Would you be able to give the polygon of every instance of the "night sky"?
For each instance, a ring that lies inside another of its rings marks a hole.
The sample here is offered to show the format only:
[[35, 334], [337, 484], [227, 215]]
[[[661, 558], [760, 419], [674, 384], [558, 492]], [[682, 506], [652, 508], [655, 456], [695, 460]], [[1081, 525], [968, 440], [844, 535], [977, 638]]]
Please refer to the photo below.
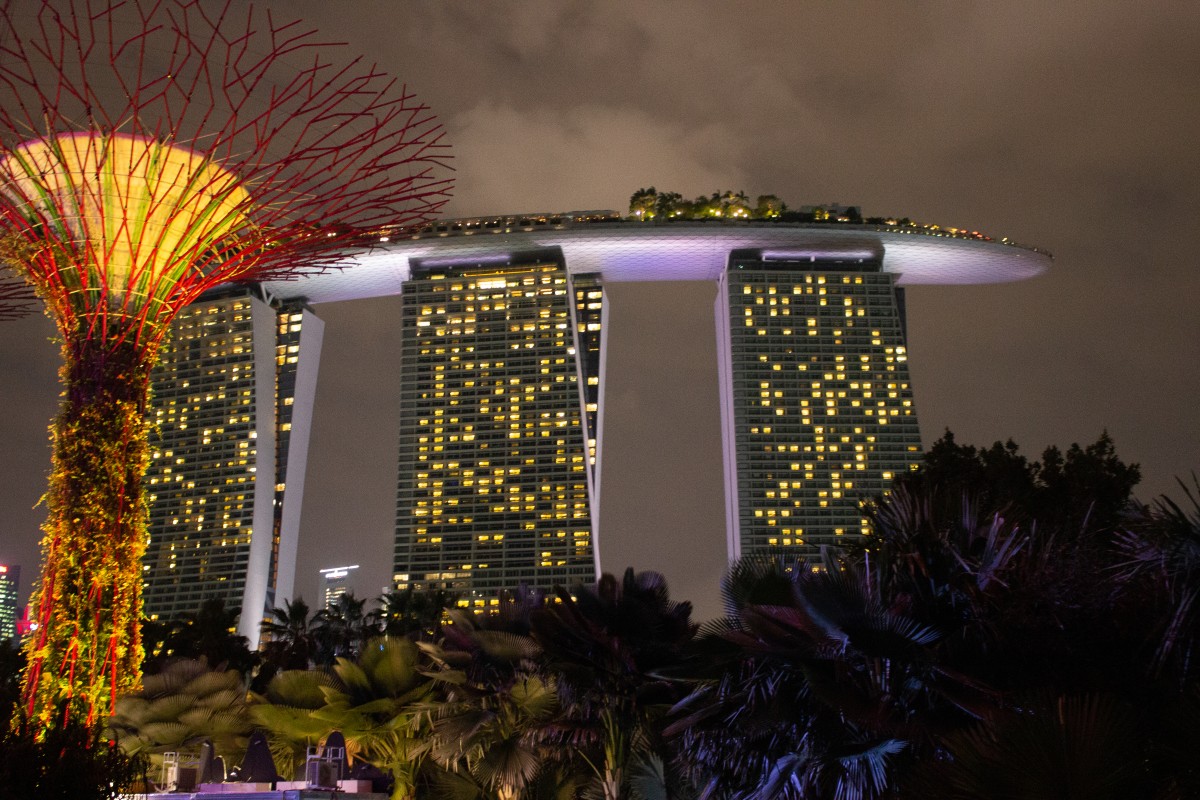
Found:
[[[908, 292], [910, 366], [925, 443], [950, 428], [961, 443], [985, 444], [1012, 437], [1033, 457], [1047, 444], [1090, 443], [1107, 429], [1122, 457], [1143, 467], [1139, 498], [1183, 494], [1174, 480], [1200, 470], [1200, 313], [1200, 271], [1193, 251], [1200, 232], [1200, 5], [1172, 2], [829, 4], [614, 2], [509, 3], [279, 0], [265, 4], [278, 14], [300, 17], [410, 84], [444, 121], [453, 149], [458, 184], [447, 216], [626, 207], [634, 189], [651, 185], [690, 197], [728, 189], [777, 194], [793, 206], [835, 202], [860, 205], [866, 215], [893, 215], [984, 231], [1051, 250], [1056, 258], [1051, 273], [1024, 284], [917, 288]], [[712, 304], [715, 284], [612, 284], [600, 535], [607, 569], [659, 569], [668, 576], [674, 596], [693, 601], [702, 617], [717, 614], [725, 543]], [[398, 300], [384, 299], [316, 307], [327, 323], [297, 575], [299, 591], [315, 602], [320, 567], [359, 563], [357, 594], [375, 596], [390, 578], [396, 468]], [[0, 562], [21, 564], [25, 592], [35, 575], [49, 449], [46, 428], [56, 408], [57, 354], [48, 320], [38, 316], [0, 325]]]

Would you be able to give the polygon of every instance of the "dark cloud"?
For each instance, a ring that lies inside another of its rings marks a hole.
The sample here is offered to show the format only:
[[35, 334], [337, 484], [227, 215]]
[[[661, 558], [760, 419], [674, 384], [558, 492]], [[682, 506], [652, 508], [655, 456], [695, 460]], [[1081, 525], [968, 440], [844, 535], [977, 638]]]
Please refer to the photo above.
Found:
[[[1145, 497], [1175, 489], [1174, 477], [1200, 468], [1195, 399], [1200, 393], [1200, 278], [1193, 250], [1200, 231], [1200, 82], [1200, 8], [1185, 3], [797, 4], [524, 2], [519, 4], [370, 0], [272, 0], [275, 13], [299, 15], [408, 82], [444, 119], [454, 145], [459, 189], [450, 211], [457, 214], [624, 206], [632, 190], [650, 184], [692, 195], [730, 188], [776, 193], [795, 204], [838, 201], [1011, 237], [1052, 249], [1058, 258], [1050, 275], [1009, 286], [925, 287], [909, 292], [911, 363], [925, 439], [950, 426], [962, 441], [985, 443], [1011, 437], [1035, 454], [1048, 443], [1089, 442], [1107, 427], [1123, 457], [1143, 464]], [[602, 517], [606, 560], [664, 569], [678, 592], [714, 613], [724, 526], [711, 325], [713, 286], [656, 284], [614, 287]], [[317, 309], [328, 323], [298, 584], [311, 598], [318, 568], [346, 560], [361, 563], [360, 593], [373, 594], [388, 577], [395, 462], [395, 300]], [[37, 501], [48, 459], [43, 432], [54, 406], [54, 351], [42, 322], [0, 326], [5, 491], [0, 557], [28, 563], [36, 556]]]

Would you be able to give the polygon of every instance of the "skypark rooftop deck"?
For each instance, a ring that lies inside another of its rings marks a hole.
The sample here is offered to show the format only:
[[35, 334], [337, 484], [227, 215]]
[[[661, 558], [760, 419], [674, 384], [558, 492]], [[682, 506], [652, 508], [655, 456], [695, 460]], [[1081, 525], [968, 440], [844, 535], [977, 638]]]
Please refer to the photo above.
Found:
[[1026, 279], [1047, 271], [1052, 259], [1049, 253], [1003, 240], [993, 240], [973, 232], [909, 225], [706, 220], [647, 223], [620, 219], [615, 212], [589, 211], [502, 217], [481, 217], [433, 223], [416, 232], [381, 232], [372, 249], [346, 258], [345, 268], [292, 281], [267, 283], [267, 291], [283, 299], [302, 298], [313, 304], [399, 294], [410, 275], [411, 259], [492, 260], [532, 249], [561, 248], [569, 271], [574, 274], [601, 273], [606, 282], [681, 280], [716, 281], [733, 251], [759, 251], [768, 260], [882, 259], [884, 271], [899, 274], [898, 285], [1002, 283]]

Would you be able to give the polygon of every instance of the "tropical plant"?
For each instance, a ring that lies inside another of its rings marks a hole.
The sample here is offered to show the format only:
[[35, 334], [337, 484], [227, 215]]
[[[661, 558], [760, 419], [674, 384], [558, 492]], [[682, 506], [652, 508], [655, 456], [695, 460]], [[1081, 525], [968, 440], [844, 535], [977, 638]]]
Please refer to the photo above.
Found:
[[351, 591], [336, 597], [330, 604], [315, 615], [313, 627], [316, 643], [315, 659], [318, 664], [326, 666], [332, 665], [336, 659], [356, 659], [368, 640], [379, 635], [375, 615], [366, 611], [366, 599], [357, 599]]
[[457, 595], [442, 589], [419, 592], [408, 586], [406, 590], [386, 592], [379, 597], [380, 607], [377, 613], [384, 634], [390, 636], [405, 636], [424, 641], [435, 640], [445, 610], [454, 606]]
[[278, 773], [289, 778], [296, 776], [303, 770], [308, 748], [322, 743], [333, 730], [329, 723], [313, 713], [326, 706], [326, 690], [337, 691], [338, 679], [330, 672], [320, 667], [306, 670], [287, 670], [278, 672], [272, 677], [263, 691], [251, 694], [250, 718], [267, 733], [268, 744]]
[[[814, 562], [751, 561], [735, 564], [725, 584], [728, 617], [704, 629], [690, 696], [676, 707], [670, 733], [676, 736], [683, 766], [711, 797], [884, 797], [900, 792], [914, 765], [950, 792], [950, 774], [991, 758], [999, 769], [1017, 770], [1022, 747], [1059, 742], [1012, 798], [1071, 783], [1094, 762], [1112, 769], [1092, 769], [1097, 796], [1113, 787], [1148, 785], [1169, 774], [1172, 786], [1192, 786], [1192, 777], [1160, 731], [1181, 730], [1174, 738], [1190, 737], [1171, 709], [1187, 705], [1193, 681], [1196, 522], [1200, 517], [1165, 500], [1125, 518], [1138, 469], [1119, 460], [1107, 435], [1088, 447], [1048, 448], [1035, 463], [1024, 458], [1012, 442], [985, 450], [957, 446], [949, 434], [928, 453], [925, 464], [867, 507], [873, 536]], [[1124, 762], [1104, 754], [1114, 741], [1087, 732], [1104, 726], [1126, 733]], [[976, 796], [936, 793], [927, 780], [915, 796]], [[1133, 729], [1119, 721], [1133, 708]]]
[[119, 698], [106, 728], [107, 733], [130, 755], [145, 754], [156, 769], [161, 767], [163, 752], [196, 751], [206, 740], [212, 743], [214, 753], [231, 765], [239, 761], [244, 753], [253, 726], [247, 710], [247, 693], [243, 676], [235, 670], [214, 670], [202, 659], [175, 659], [161, 671], [144, 677], [142, 689]]
[[283, 670], [305, 670], [313, 663], [317, 650], [316, 617], [302, 598], [297, 598], [294, 602], [285, 600], [282, 607], [273, 608], [269, 619], [264, 621], [261, 628], [265, 644], [261, 650], [262, 667], [260, 671], [268, 679], [277, 672]]
[[247, 676], [258, 663], [258, 656], [249, 649], [247, 639], [236, 632], [238, 613], [225, 607], [224, 598], [207, 598], [195, 612], [184, 612], [163, 623], [143, 621], [143, 632], [152, 648], [144, 663], [144, 673], [154, 674], [177, 659], [203, 659], [214, 668], [229, 668]]
[[1192, 493], [1184, 483], [1179, 483], [1191, 506], [1190, 511], [1164, 495], [1150, 505], [1138, 505], [1127, 518], [1125, 525], [1116, 538], [1121, 559], [1115, 568], [1119, 577], [1139, 605], [1150, 604], [1157, 613], [1150, 633], [1154, 640], [1151, 667], [1156, 675], [1169, 670], [1180, 683], [1194, 681], [1199, 673], [1195, 664], [1200, 653], [1200, 480], [1193, 476], [1196, 493]]
[[661, 718], [679, 696], [677, 686], [665, 677], [665, 672], [678, 666], [698, 627], [690, 621], [691, 603], [671, 601], [665, 579], [659, 573], [626, 571], [621, 581], [605, 573], [595, 585], [577, 587], [574, 595], [559, 589], [557, 601], [532, 613], [533, 637], [543, 650], [543, 668], [555, 678], [562, 710], [558, 721], [560, 742], [573, 749], [593, 773], [595, 783], [606, 800], [615, 800], [626, 795], [633, 765], [652, 754], [664, 758], [667, 749], [661, 733]]
[[554, 679], [539, 668], [540, 646], [524, 632], [479, 627], [488, 617], [475, 617], [463, 611], [452, 611], [442, 644], [423, 646], [441, 668], [436, 676], [443, 685], [444, 696], [429, 707], [433, 724], [430, 756], [446, 770], [469, 779], [478, 796], [494, 796], [500, 800], [510, 800], [520, 796], [539, 779], [552, 775], [560, 762], [548, 736], [560, 709]]
[[[390, 774], [394, 780], [393, 799], [406, 800], [414, 796], [419, 773], [429, 752], [427, 703], [435, 692], [435, 681], [426, 674], [432, 665], [423, 659], [416, 644], [405, 638], [382, 637], [370, 640], [355, 661], [340, 657], [330, 670], [291, 671], [278, 674], [268, 686], [268, 693], [251, 709], [255, 719], [280, 739], [291, 742], [308, 741], [312, 743], [336, 729], [345, 736], [349, 758], [362, 760]], [[288, 704], [276, 706], [270, 702], [272, 696]]]
[[738, 588], [763, 597], [780, 597], [783, 577], [790, 583], [789, 597], [782, 604], [751, 604], [729, 591], [726, 595], [737, 614], [705, 627], [705, 643], [710, 660], [724, 667], [716, 676], [698, 679], [693, 693], [678, 705], [668, 733], [678, 737], [683, 768], [707, 795], [754, 799], [823, 797], [878, 798], [895, 788], [898, 766], [932, 750], [933, 734], [984, 716], [993, 701], [988, 691], [947, 664], [944, 632], [922, 620], [903, 596], [888, 593], [882, 565], [829, 559], [819, 565], [760, 562], [765, 587], [754, 592], [744, 572]]

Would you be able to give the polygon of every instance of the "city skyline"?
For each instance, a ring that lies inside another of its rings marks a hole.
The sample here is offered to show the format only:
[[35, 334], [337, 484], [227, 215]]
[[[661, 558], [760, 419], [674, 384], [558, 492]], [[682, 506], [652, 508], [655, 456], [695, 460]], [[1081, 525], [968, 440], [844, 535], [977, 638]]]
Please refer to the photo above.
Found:
[[[1090, 443], [1107, 428], [1124, 460], [1143, 465], [1142, 500], [1170, 491], [1200, 463], [1192, 406], [1200, 385], [1196, 356], [1200, 325], [1189, 301], [1200, 288], [1188, 245], [1195, 236], [1198, 157], [1189, 143], [1196, 124], [1196, 10], [1167, 4], [1136, 12], [1081, 4], [915, 9], [885, 16], [869, 9], [806, 7], [756, 14], [715, 6], [699, 17], [674, 6], [614, 3], [602, 9], [531, 4], [514, 13], [429, 5], [399, 16], [388, 4], [361, 2], [354, 15], [330, 16], [322, 3], [268, 4], [308, 20], [413, 82], [446, 119], [460, 181], [450, 215], [547, 208], [624, 208], [633, 189], [653, 184], [695, 194], [730, 188], [777, 194], [793, 203], [851, 199], [869, 212], [894, 212], [1037, 243], [1056, 254], [1052, 272], [1031, 282], [984, 287], [925, 288], [907, 293], [912, 372], [926, 446], [948, 426], [960, 441], [983, 444], [1012, 437], [1033, 458], [1048, 444]], [[702, 468], [719, 446], [714, 342], [705, 323], [716, 294], [708, 284], [624, 285], [611, 288], [614, 324], [629, 332], [612, 340], [603, 519], [618, 528], [644, 532], [645, 548], [627, 555], [641, 569], [688, 561], [693, 581], [672, 580], [672, 593], [716, 609], [717, 560], [690, 551], [681, 533], [724, 528], [719, 479]], [[331, 332], [315, 411], [313, 484], [325, 487], [305, 513], [301, 555], [315, 565], [343, 562], [325, 549], [332, 538], [351, 538], [370, 549], [391, 538], [393, 502], [370, 508], [363, 498], [394, 492], [393, 470], [396, 374], [361, 374], [359, 358], [388, 364], [395, 350], [395, 302], [318, 305]], [[36, 317], [0, 326], [3, 367], [5, 524], [2, 561], [34, 564], [41, 509], [34, 509], [48, 463], [44, 431], [55, 407], [54, 350], [45, 321]], [[383, 585], [362, 566], [364, 595]], [[678, 496], [664, 503], [661, 476], [669, 476]], [[548, 46], [561, 38], [587, 43], [578, 49]], [[669, 401], [682, 393], [696, 400], [682, 409]]]

